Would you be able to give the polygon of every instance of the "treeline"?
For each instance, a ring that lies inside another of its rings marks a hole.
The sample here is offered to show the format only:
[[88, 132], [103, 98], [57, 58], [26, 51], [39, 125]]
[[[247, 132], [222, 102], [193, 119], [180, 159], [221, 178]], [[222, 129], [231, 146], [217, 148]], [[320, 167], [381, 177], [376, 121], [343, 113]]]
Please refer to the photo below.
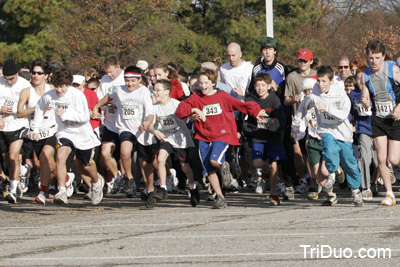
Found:
[[[218, 57], [224, 58], [226, 44], [233, 41], [238, 42], [242, 47], [244, 58], [254, 62], [260, 54], [260, 40], [265, 34], [265, 0], [136, 0], [28, 0], [7, 0], [0, 3], [0, 61], [4, 62], [8, 58], [13, 58], [19, 63], [28, 63], [36, 59], [57, 60], [82, 68], [98, 66], [106, 55], [116, 54], [124, 65], [133, 63], [140, 59], [144, 59], [151, 63], [162, 61], [173, 61], [182, 65], [189, 72], [200, 63]], [[278, 58], [288, 64], [294, 64], [296, 51], [301, 48], [306, 47], [314, 51], [323, 64], [335, 64], [341, 55], [364, 57], [364, 47], [370, 38], [380, 38], [388, 45], [390, 55], [395, 56], [400, 52], [399, 40], [400, 34], [400, 0], [379, 1], [375, 0], [366, 1], [360, 0], [339, 1], [323, 0], [276, 0], [274, 4], [274, 29], [279, 51]]]

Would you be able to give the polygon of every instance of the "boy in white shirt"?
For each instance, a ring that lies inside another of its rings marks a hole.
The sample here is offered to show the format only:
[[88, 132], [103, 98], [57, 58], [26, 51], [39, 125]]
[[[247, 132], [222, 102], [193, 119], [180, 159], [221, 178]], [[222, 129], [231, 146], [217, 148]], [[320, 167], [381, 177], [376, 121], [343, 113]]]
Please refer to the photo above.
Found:
[[141, 85], [141, 70], [135, 66], [130, 66], [125, 69], [124, 76], [126, 85], [117, 87], [101, 99], [97, 105], [93, 108], [94, 117], [100, 117], [98, 109], [112, 101], [116, 105], [117, 119], [116, 125], [118, 130], [121, 147], [121, 159], [123, 167], [126, 173], [125, 187], [129, 197], [136, 196], [136, 187], [135, 180], [132, 173], [132, 159], [131, 157], [134, 147], [137, 151], [143, 175], [147, 183], [147, 196], [145, 200], [146, 207], [150, 208], [154, 207], [156, 202], [154, 198], [153, 175], [154, 169], [152, 165], [154, 158], [153, 145], [155, 142], [154, 136], [147, 131], [151, 122], [154, 120], [154, 111], [150, 92], [147, 87]]
[[150, 132], [153, 133], [160, 142], [158, 156], [157, 160], [158, 172], [160, 180], [160, 188], [156, 193], [156, 198], [161, 199], [167, 199], [166, 172], [166, 161], [169, 155], [171, 155], [173, 160], [177, 160], [180, 164], [182, 169], [189, 181], [189, 186], [191, 198], [190, 201], [193, 207], [197, 206], [200, 200], [200, 196], [199, 191], [194, 182], [193, 173], [189, 165], [187, 160], [189, 156], [188, 151], [188, 147], [194, 147], [194, 143], [184, 120], [179, 119], [175, 116], [175, 112], [180, 102], [177, 100], [170, 97], [172, 89], [171, 81], [164, 79], [156, 81], [154, 85], [154, 94], [157, 102], [154, 106], [156, 118], [156, 130], [153, 122], [150, 126]]
[[73, 76], [71, 72], [64, 67], [52, 73], [51, 82], [56, 88], [45, 93], [39, 100], [35, 109], [34, 126], [33, 128], [34, 140], [39, 140], [39, 131], [42, 126], [45, 111], [50, 107], [56, 112], [56, 122], [58, 127], [56, 135], [58, 144], [56, 163], [56, 168], [59, 191], [55, 196], [54, 203], [64, 204], [68, 203], [66, 184], [67, 173], [66, 164], [67, 158], [71, 153], [75, 153], [77, 160], [77, 167], [88, 176], [92, 179], [91, 195], [91, 199], [93, 206], [99, 204], [103, 197], [103, 192], [104, 180], [97, 176], [97, 170], [96, 165], [93, 159], [93, 149], [100, 144], [99, 140], [94, 133], [90, 124], [90, 115], [86, 98], [84, 94], [80, 91], [71, 86], [73, 80]]
[[326, 167], [329, 172], [328, 178], [324, 182], [324, 189], [328, 195], [328, 200], [325, 202], [330, 202], [332, 206], [337, 203], [336, 194], [333, 193], [333, 186], [335, 182], [335, 172], [341, 163], [344, 170], [347, 176], [348, 185], [352, 190], [353, 200], [355, 207], [363, 206], [363, 202], [362, 195], [359, 189], [361, 182], [361, 175], [358, 166], [357, 160], [354, 155], [352, 146], [353, 140], [353, 128], [348, 119], [351, 106], [350, 100], [344, 91], [342, 86], [334, 81], [334, 71], [328, 66], [321, 66], [317, 72], [317, 84], [313, 89], [313, 93], [303, 100], [305, 110], [315, 107], [318, 124], [318, 134], [322, 137], [323, 154]]

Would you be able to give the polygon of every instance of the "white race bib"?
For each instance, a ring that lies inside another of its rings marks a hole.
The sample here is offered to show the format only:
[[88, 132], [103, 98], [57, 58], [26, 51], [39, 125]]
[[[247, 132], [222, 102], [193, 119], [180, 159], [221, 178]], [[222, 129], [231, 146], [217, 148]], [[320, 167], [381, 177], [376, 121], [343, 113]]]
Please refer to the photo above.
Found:
[[2, 106], [6, 106], [11, 108], [11, 110], [14, 106], [15, 105], [18, 103], [18, 99], [7, 97], [3, 97]]
[[61, 102], [57, 102], [55, 103], [56, 109], [62, 108], [61, 109], [67, 110], [69, 105], [69, 103]]
[[338, 124], [339, 121], [335, 117], [331, 115], [326, 112], [321, 111], [320, 113], [321, 117], [321, 122], [325, 124]]
[[159, 117], [159, 122], [162, 128], [162, 130], [168, 130], [175, 129], [177, 130], [179, 126], [174, 115], [169, 115], [167, 116], [163, 116]]
[[222, 110], [220, 105], [218, 102], [217, 104], [213, 104], [207, 105], [203, 107], [203, 112], [205, 115], [206, 116], [212, 116], [222, 114]]
[[362, 103], [358, 102], [354, 102], [354, 104], [357, 110], [359, 116], [371, 116], [372, 114], [371, 108], [370, 107], [366, 108], [363, 107]]
[[394, 106], [392, 101], [382, 102], [375, 101], [376, 111], [376, 115], [381, 118], [385, 118], [391, 116], [393, 112]]
[[[48, 138], [54, 135], [55, 133], [56, 128], [54, 125], [53, 127], [45, 128], [39, 130], [39, 138], [40, 140]], [[31, 131], [31, 138], [33, 141], [33, 135], [34, 135]]]
[[307, 114], [306, 117], [308, 125], [314, 128], [317, 128], [318, 124], [317, 122], [317, 118], [315, 113], [315, 109], [314, 108], [310, 108], [312, 109], [307, 110]]
[[139, 118], [139, 114], [140, 110], [138, 105], [122, 105], [122, 118], [125, 120], [131, 120], [137, 118]]

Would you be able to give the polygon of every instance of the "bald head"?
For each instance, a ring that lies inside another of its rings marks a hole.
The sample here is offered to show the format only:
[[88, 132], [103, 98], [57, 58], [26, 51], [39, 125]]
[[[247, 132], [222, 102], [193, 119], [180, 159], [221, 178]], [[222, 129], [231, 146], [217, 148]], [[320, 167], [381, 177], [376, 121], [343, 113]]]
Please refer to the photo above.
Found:
[[347, 56], [343, 56], [339, 59], [339, 63], [338, 66], [341, 80], [343, 81], [348, 77], [352, 75], [350, 67], [350, 61], [348, 57]]
[[236, 67], [240, 66], [243, 62], [241, 58], [242, 56], [241, 48], [240, 45], [234, 42], [233, 42], [229, 44], [228, 45], [226, 50], [228, 59], [232, 67]]

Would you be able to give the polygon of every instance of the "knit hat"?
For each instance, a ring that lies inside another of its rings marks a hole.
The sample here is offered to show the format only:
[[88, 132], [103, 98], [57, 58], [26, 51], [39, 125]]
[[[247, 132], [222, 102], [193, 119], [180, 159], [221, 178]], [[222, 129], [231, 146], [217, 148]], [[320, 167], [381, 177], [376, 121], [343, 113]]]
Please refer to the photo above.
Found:
[[6, 76], [10, 76], [14, 75], [18, 73], [18, 69], [14, 60], [12, 59], [7, 59], [4, 64], [3, 69], [3, 75]]

